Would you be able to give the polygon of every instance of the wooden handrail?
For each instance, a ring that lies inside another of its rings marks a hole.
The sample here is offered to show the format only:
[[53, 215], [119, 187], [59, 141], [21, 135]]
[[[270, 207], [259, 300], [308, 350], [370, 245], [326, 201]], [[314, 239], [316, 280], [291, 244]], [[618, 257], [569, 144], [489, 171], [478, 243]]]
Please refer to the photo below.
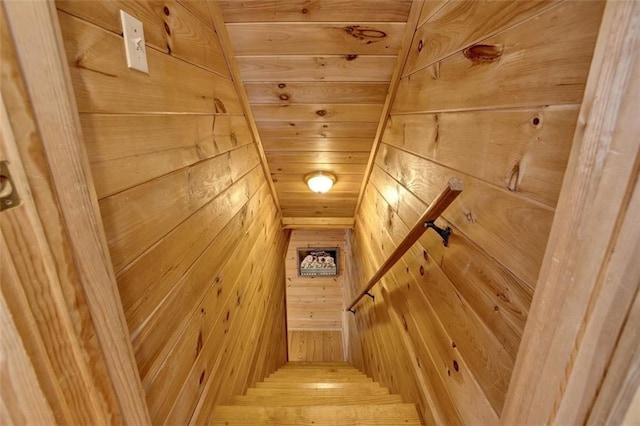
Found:
[[394, 265], [419, 238], [427, 230], [427, 223], [432, 222], [439, 217], [464, 189], [464, 185], [463, 181], [457, 178], [451, 178], [444, 189], [429, 206], [423, 215], [416, 223], [397, 247], [369, 281], [364, 289], [354, 300], [346, 310], [351, 312], [354, 307], [375, 285]]

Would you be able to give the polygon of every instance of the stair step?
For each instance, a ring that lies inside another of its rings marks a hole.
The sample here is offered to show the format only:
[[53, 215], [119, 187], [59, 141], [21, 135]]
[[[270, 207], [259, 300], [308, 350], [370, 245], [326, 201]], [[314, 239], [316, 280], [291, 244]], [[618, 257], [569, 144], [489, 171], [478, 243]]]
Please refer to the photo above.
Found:
[[381, 394], [373, 395], [351, 394], [343, 391], [339, 394], [335, 395], [302, 394], [296, 395], [277, 396], [270, 393], [266, 395], [257, 395], [238, 396], [234, 398], [233, 405], [250, 406], [307, 406], [314, 405], [318, 406], [325, 405], [350, 405], [385, 404], [401, 404], [403, 401], [399, 395]]
[[374, 382], [335, 382], [331, 383], [323, 382], [300, 382], [298, 383], [274, 381], [266, 382], [257, 382], [255, 387], [259, 389], [261, 388], [270, 389], [328, 389], [337, 389], [352, 390], [356, 391], [368, 386], [374, 388], [381, 388], [379, 384]]
[[220, 406], [215, 409], [211, 424], [235, 426], [244, 425], [293, 425], [336, 426], [348, 426], [365, 424], [370, 425], [383, 425], [387, 426], [400, 425], [421, 425], [415, 404], [382, 404], [384, 405], [324, 406], [271, 407]]
[[282, 367], [277, 371], [324, 371], [328, 370], [343, 371], [347, 371], [360, 372], [360, 370], [350, 366], [324, 365], [302, 366], [290, 366], [286, 365]]
[[329, 370], [340, 371], [344, 371], [361, 372], [361, 371], [353, 367], [333, 366], [284, 366], [277, 371], [324, 371]]
[[264, 397], [271, 396], [277, 398], [294, 397], [298, 396], [315, 397], [339, 397], [347, 395], [354, 396], [381, 396], [390, 395], [389, 389], [372, 384], [374, 386], [361, 386], [346, 388], [300, 388], [288, 389], [266, 388], [249, 388], [244, 396], [253, 397]]
[[322, 365], [296, 366], [286, 365], [282, 367], [277, 371], [320, 371], [327, 370], [348, 371], [352, 371], [359, 372], [361, 371], [351, 366], [327, 365]]
[[326, 369], [328, 370], [312, 371], [286, 371], [280, 370], [272, 374], [268, 377], [308, 377], [312, 378], [321, 377], [319, 378], [328, 377], [340, 377], [369, 378], [365, 375], [357, 371], [341, 371]]
[[359, 371], [355, 370], [335, 369], [330, 368], [326, 369], [281, 369], [271, 374], [284, 375], [305, 375], [316, 376], [325, 374], [328, 375], [335, 375], [356, 376], [361, 375], [366, 377], [366, 375]]
[[265, 383], [272, 382], [302, 383], [309, 382], [336, 383], [355, 383], [364, 382], [362, 383], [372, 382], [372, 379], [364, 375], [358, 376], [317, 376], [311, 377], [304, 375], [280, 376], [274, 376], [272, 375], [264, 380]]
[[303, 372], [307, 371], [309, 372], [332, 371], [351, 372], [358, 373], [362, 373], [362, 372], [352, 367], [347, 367], [329, 366], [323, 367], [316, 366], [312, 367], [282, 367], [277, 371], [288, 372]]
[[338, 367], [355, 368], [350, 364], [346, 362], [320, 362], [298, 361], [289, 361], [281, 368], [296, 367], [322, 367], [320, 368], [329, 367]]

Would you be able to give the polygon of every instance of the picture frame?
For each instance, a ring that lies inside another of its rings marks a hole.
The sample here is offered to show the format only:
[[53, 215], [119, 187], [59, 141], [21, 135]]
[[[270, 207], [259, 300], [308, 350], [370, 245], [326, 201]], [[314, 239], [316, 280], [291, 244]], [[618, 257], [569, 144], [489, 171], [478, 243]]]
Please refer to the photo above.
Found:
[[297, 264], [298, 276], [305, 277], [330, 277], [339, 275], [339, 247], [303, 247], [297, 249]]

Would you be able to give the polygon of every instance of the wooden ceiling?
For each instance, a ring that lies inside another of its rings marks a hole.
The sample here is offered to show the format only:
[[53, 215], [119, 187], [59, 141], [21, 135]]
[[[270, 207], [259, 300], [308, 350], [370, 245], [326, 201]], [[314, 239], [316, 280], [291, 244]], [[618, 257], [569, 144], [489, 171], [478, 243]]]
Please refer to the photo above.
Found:
[[[231, 44], [279, 200], [284, 224], [348, 223], [353, 216], [372, 147], [383, 112], [389, 86], [404, 36], [406, 24], [412, 4], [412, 0], [271, 0], [218, 0]], [[305, 186], [304, 175], [316, 170], [330, 171], [337, 176], [337, 183], [328, 194], [314, 194]]]

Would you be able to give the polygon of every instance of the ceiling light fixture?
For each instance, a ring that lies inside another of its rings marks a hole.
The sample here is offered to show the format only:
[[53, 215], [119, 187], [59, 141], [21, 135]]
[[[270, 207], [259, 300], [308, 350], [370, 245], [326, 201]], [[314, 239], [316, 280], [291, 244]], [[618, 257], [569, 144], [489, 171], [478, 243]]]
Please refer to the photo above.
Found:
[[321, 171], [317, 171], [306, 175], [304, 179], [311, 191], [318, 193], [325, 193], [329, 191], [332, 187], [336, 180], [336, 176], [330, 173]]

